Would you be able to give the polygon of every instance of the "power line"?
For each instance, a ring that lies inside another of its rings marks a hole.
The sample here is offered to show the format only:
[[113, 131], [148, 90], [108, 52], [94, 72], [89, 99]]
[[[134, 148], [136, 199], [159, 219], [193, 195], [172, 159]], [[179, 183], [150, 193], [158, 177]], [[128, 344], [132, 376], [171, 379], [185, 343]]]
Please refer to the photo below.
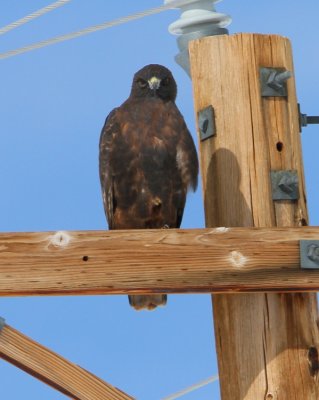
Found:
[[45, 14], [52, 11], [57, 8], [62, 6], [71, 1], [72, 0], [59, 0], [47, 6], [36, 11], [31, 14], [24, 17], [2, 28], [0, 28], [0, 35], [1, 35], [24, 24]]
[[183, 396], [193, 391], [205, 386], [218, 380], [219, 379], [218, 375], [215, 375], [209, 378], [182, 390], [174, 394], [164, 398], [164, 399], [161, 400], [174, 400]]
[[128, 16], [118, 18], [112, 21], [108, 21], [101, 24], [88, 27], [81, 30], [49, 39], [42, 41], [20, 48], [2, 53], [0, 53], [0, 59], [4, 59], [24, 53], [51, 45], [69, 40], [92, 33], [97, 31], [106, 29], [135, 20], [148, 16], [156, 14], [169, 9], [175, 8], [182, 4], [194, 2], [194, 0], [177, 0], [161, 6], [136, 13]]

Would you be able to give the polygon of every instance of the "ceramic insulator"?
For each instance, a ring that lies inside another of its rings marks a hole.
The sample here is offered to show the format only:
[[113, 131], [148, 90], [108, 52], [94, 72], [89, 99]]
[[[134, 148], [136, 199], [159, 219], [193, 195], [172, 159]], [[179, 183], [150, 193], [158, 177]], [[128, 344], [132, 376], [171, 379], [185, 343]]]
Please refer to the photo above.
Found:
[[216, 12], [214, 4], [222, 0], [187, 0], [175, 2], [176, 0], [164, 0], [164, 4], [177, 3], [176, 8], [181, 8], [181, 14], [180, 19], [172, 23], [169, 27], [169, 32], [173, 34], [178, 35], [177, 42], [180, 53], [176, 55], [175, 60], [190, 76], [189, 67], [188, 44], [190, 40], [198, 39], [202, 37], [223, 34], [228, 34], [228, 30], [226, 28], [231, 22], [231, 18], [225, 14]]

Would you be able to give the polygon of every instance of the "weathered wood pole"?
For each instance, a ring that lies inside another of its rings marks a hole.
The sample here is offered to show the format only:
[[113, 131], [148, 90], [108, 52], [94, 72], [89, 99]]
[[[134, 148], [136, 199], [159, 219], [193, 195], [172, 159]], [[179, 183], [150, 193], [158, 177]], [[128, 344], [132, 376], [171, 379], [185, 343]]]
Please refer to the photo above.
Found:
[[[211, 104], [215, 112], [216, 136], [200, 142], [201, 168], [207, 227], [223, 226], [227, 227], [244, 226], [266, 227], [301, 226], [307, 224], [307, 216], [297, 106], [294, 77], [287, 80], [287, 97], [261, 97], [260, 67], [285, 68], [293, 73], [293, 64], [290, 42], [285, 38], [273, 35], [237, 34], [238, 35], [208, 37], [190, 43], [190, 56], [196, 113]], [[279, 294], [255, 294], [213, 295], [213, 304], [215, 332], [222, 400], [319, 400], [318, 374], [319, 366], [318, 354], [319, 342], [317, 302], [315, 294]], [[298, 170], [300, 200], [273, 200], [270, 175], [272, 170]], [[238, 268], [245, 268], [245, 254], [237, 253]]]

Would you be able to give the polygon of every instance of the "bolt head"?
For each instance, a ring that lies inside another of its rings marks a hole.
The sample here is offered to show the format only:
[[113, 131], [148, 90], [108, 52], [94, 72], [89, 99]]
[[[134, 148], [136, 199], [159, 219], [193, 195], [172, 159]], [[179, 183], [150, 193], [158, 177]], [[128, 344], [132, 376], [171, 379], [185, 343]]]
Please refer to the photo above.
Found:
[[298, 179], [297, 175], [284, 175], [281, 179], [278, 184], [279, 188], [284, 192], [288, 194], [295, 192], [298, 186]]
[[310, 260], [319, 264], [319, 246], [315, 244], [312, 244], [308, 246], [307, 251], [307, 256]]
[[208, 106], [198, 112], [198, 126], [201, 140], [204, 140], [210, 137], [215, 135], [214, 111], [212, 106]]
[[201, 123], [200, 129], [205, 135], [208, 129], [209, 124], [209, 120], [208, 119], [204, 119]]

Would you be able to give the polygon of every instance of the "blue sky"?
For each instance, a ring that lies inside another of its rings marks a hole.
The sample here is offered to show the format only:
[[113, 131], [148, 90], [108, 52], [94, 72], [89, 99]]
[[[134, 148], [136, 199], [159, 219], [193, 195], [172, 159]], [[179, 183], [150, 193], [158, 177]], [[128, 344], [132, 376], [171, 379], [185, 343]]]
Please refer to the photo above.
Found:
[[[84, 230], [106, 229], [98, 178], [98, 142], [101, 128], [109, 111], [128, 98], [133, 73], [147, 63], [161, 63], [171, 69], [178, 84], [178, 104], [195, 138], [195, 129], [191, 81], [174, 61], [177, 48], [175, 38], [166, 31], [169, 24], [178, 18], [180, 12], [172, 10], [77, 39], [0, 61], [1, 87], [0, 150], [1, 191], [0, 202], [0, 231], [15, 231]], [[12, 326], [140, 400], [159, 400], [172, 393], [217, 373], [210, 296], [206, 295], [170, 296], [167, 307], [150, 313], [136, 313], [129, 307], [126, 296], [0, 298], [0, 314]], [[305, 2], [269, 0], [265, 2], [225, 0], [216, 8], [231, 15], [230, 33], [243, 32], [274, 33], [289, 37], [293, 45], [298, 98], [303, 112], [312, 115], [319, 115], [318, 98], [319, 78], [318, 25], [319, 3], [314, 0]], [[162, 4], [160, 0], [85, 1], [75, 0], [57, 10], [0, 37], [0, 53]], [[10, 400], [27, 399], [64, 399], [64, 396], [0, 359], [1, 396]], [[311, 225], [318, 225], [319, 126], [311, 126], [303, 129], [302, 137], [307, 193]], [[16, 0], [0, 0], [0, 27], [51, 3], [43, 0], [23, 2]], [[186, 228], [204, 227], [201, 188], [189, 197], [182, 226]], [[188, 400], [220, 399], [217, 382], [184, 397]]]

